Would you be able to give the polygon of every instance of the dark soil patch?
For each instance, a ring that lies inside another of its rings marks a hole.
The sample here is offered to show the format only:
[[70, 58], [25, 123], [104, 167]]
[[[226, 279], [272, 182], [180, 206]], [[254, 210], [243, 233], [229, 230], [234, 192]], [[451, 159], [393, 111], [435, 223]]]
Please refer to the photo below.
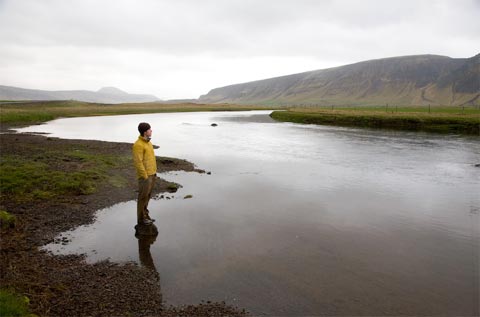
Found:
[[[176, 307], [168, 306], [163, 303], [157, 273], [146, 268], [135, 264], [120, 265], [106, 261], [94, 264], [87, 264], [82, 256], [53, 256], [37, 248], [52, 241], [60, 233], [78, 226], [92, 222], [96, 211], [120, 202], [136, 199], [137, 184], [133, 165], [127, 164], [113, 167], [110, 173], [128, 181], [120, 186], [99, 182], [95, 192], [88, 195], [70, 194], [50, 199], [24, 200], [2, 192], [0, 196], [0, 210], [6, 210], [17, 218], [15, 228], [1, 228], [1, 242], [0, 283], [2, 288], [9, 288], [30, 298], [32, 311], [42, 316], [246, 316], [245, 311], [220, 303], [204, 302], [194, 306]], [[74, 172], [82, 169], [82, 164], [49, 155], [53, 149], [57, 151], [71, 151], [79, 148], [92, 154], [105, 154], [123, 156], [130, 155], [132, 144], [81, 140], [66, 140], [26, 134], [0, 134], [1, 155], [14, 155], [46, 160], [51, 168]], [[172, 158], [158, 158], [158, 172], [178, 170], [202, 172], [189, 162]], [[154, 190], [157, 193], [171, 191], [175, 186], [163, 179], [159, 179]]]

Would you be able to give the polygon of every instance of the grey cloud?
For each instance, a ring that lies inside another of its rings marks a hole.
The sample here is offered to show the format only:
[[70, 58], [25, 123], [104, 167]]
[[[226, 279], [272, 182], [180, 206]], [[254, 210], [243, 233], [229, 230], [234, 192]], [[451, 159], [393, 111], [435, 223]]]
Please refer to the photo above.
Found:
[[[181, 78], [204, 78], [220, 74], [218, 69], [236, 62], [244, 68], [241, 77], [254, 79], [271, 74], [281, 75], [296, 69], [303, 72], [313, 65], [332, 66], [381, 57], [429, 53], [461, 57], [471, 56], [477, 53], [480, 40], [480, 5], [478, 0], [405, 0], [401, 1], [363, 0], [181, 0], [0, 0], [0, 84], [20, 82], [26, 78], [44, 78], [53, 84], [56, 77], [68, 76], [72, 86], [77, 82], [92, 85], [92, 73], [110, 75], [103, 81], [118, 78], [137, 78], [137, 88], [145, 82], [160, 81], [165, 76], [178, 77], [180, 81], [175, 87], [183, 85]], [[235, 83], [238, 79], [236, 65], [231, 66], [230, 77], [221, 80], [226, 83]], [[270, 59], [272, 64], [262, 70], [260, 60]], [[256, 60], [258, 64], [252, 64], [248, 70], [249, 60]], [[219, 83], [217, 77], [211, 82]], [[163, 96], [162, 92], [151, 92]], [[101, 78], [94, 78], [96, 84]]]
[[[375, 29], [413, 24], [421, 31], [427, 22], [441, 28], [450, 17], [449, 12], [457, 19], [462, 15], [468, 15], [464, 22], [477, 25], [470, 17], [475, 13], [475, 1], [466, 0], [404, 1], [399, 2], [385, 1], [316, 1], [306, 0], [284, 1], [253, 0], [205, 1], [182, 0], [178, 1], [90, 1], [63, 1], [53, 0], [39, 1], [18, 0], [4, 2], [0, 12], [1, 40], [5, 42], [13, 41], [34, 46], [62, 45], [104, 47], [123, 49], [132, 47], [152, 50], [162, 53], [185, 55], [202, 53], [240, 55], [244, 53], [261, 56], [270, 54], [283, 55], [321, 53], [323, 48], [308, 41], [330, 41], [336, 37], [322, 31], [339, 32], [341, 38], [350, 33], [353, 39], [360, 32], [375, 32]], [[467, 33], [472, 30], [472, 26], [463, 29], [460, 23], [455, 25], [455, 31]], [[445, 15], [441, 8], [447, 5], [452, 9]], [[405, 34], [410, 38], [416, 34]], [[469, 12], [464, 12], [463, 7]]]

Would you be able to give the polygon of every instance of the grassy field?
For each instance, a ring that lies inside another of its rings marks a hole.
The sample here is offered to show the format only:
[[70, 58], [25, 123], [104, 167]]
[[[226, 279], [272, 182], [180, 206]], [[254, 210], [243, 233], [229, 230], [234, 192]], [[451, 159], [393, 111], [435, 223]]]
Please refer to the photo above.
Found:
[[353, 126], [373, 128], [379, 128], [446, 133], [452, 133], [480, 135], [480, 110], [474, 107], [384, 107], [321, 107], [302, 107], [290, 108], [286, 111], [274, 111], [271, 116], [274, 119], [279, 121], [309, 124], [317, 124], [347, 126]]
[[171, 112], [217, 111], [267, 110], [286, 109], [288, 111], [275, 111], [271, 117], [277, 120], [300, 123], [366, 127], [449, 133], [472, 134], [480, 134], [480, 111], [479, 107], [468, 106], [462, 107], [424, 106], [420, 107], [379, 106], [375, 107], [343, 107], [339, 106], [323, 107], [298, 107], [284, 108], [276, 106], [265, 107], [261, 106], [225, 104], [195, 104], [191, 103], [175, 104], [149, 103], [101, 104], [72, 101], [47, 101], [43, 102], [0, 102], [0, 124], [7, 126], [16, 126], [40, 123], [58, 118], [133, 114]]
[[[394, 113], [419, 113], [442, 114], [457, 114], [459, 115], [480, 114], [480, 108], [477, 106], [395, 106], [384, 105], [380, 106], [352, 106], [348, 107], [334, 106], [333, 108], [328, 106], [316, 107], [315, 110], [341, 110], [358, 111], [369, 112]], [[298, 111], [310, 109], [307, 107], [292, 107]]]
[[150, 113], [173, 112], [213, 111], [228, 111], [257, 110], [276, 109], [272, 107], [253, 106], [243, 105], [219, 104], [212, 105], [206, 104], [195, 104], [191, 103], [179, 104], [145, 103], [105, 104], [88, 103], [75, 101], [47, 101], [43, 102], [26, 102], [0, 103], [0, 124], [17, 125], [32, 124], [44, 122], [58, 118], [96, 116]]
[[[3, 154], [0, 158], [0, 167], [2, 171], [0, 175], [1, 195], [6, 195], [14, 199], [24, 201], [62, 197], [66, 195], [86, 195], [94, 192], [98, 184], [106, 181], [112, 186], [121, 186], [127, 181], [109, 174], [110, 170], [130, 163], [130, 156], [121, 157], [105, 154], [90, 153], [87, 148], [78, 148], [74, 150], [54, 149], [47, 151], [33, 147], [31, 156], [21, 155]], [[75, 170], [71, 171], [74, 166]]]

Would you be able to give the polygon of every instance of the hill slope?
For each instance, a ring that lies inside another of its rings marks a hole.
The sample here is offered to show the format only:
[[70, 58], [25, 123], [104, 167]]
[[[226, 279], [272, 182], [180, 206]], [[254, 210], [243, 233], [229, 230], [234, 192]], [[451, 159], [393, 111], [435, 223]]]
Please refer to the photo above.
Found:
[[97, 91], [80, 90], [62, 91], [50, 91], [20, 88], [0, 85], [0, 100], [73, 100], [98, 103], [110, 103], [143, 102], [158, 101], [158, 98], [152, 95], [136, 94], [130, 94], [113, 87], [104, 87]]
[[199, 98], [199, 102], [210, 103], [222, 103], [291, 104], [345, 105], [375, 105], [388, 103], [402, 105], [440, 104], [445, 105], [480, 104], [480, 54], [470, 58], [453, 59], [449, 57], [432, 55], [423, 55], [388, 58], [368, 61], [332, 68], [301, 73], [228, 86], [214, 89]]

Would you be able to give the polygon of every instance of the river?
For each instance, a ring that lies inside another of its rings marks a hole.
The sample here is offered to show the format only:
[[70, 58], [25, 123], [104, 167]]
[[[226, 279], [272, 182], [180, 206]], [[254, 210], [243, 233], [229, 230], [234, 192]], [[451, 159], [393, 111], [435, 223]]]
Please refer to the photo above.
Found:
[[56, 254], [85, 253], [90, 263], [107, 259], [120, 263], [135, 261], [159, 272], [163, 299], [168, 304], [195, 304], [202, 300], [221, 301], [244, 308], [258, 315], [479, 315], [480, 173], [480, 138], [463, 136], [280, 123], [270, 120], [268, 111], [248, 112], [174, 113], [59, 119], [43, 125], [24, 128], [19, 132], [45, 132], [55, 137], [127, 142], [134, 143], [138, 134], [136, 127], [140, 121], [149, 121], [153, 130], [153, 143], [160, 146], [155, 154], [187, 159], [212, 175], [182, 172], [166, 173], [159, 176], [184, 185], [179, 191], [151, 201], [149, 208], [159, 230], [156, 241], [136, 241], [133, 228], [136, 220], [136, 201], [121, 203], [98, 212], [96, 223], [62, 234], [71, 241], [66, 245], [52, 244], [44, 247]]

